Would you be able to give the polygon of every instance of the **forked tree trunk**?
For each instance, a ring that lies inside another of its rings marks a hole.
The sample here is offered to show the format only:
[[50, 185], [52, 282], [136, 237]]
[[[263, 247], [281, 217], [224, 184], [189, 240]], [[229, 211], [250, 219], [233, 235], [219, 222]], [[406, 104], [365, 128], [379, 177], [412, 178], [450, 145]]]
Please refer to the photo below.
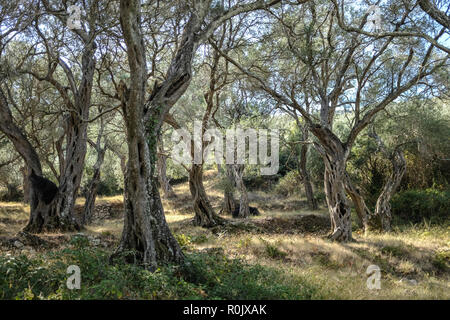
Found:
[[156, 147], [162, 124], [170, 109], [186, 91], [192, 78], [192, 65], [195, 52], [201, 39], [207, 40], [220, 23], [242, 12], [246, 12], [267, 6], [267, 4], [259, 2], [235, 6], [220, 17], [208, 28], [202, 30], [211, 5], [210, 1], [194, 2], [194, 8], [184, 26], [182, 35], [163, 82], [159, 85], [155, 85], [149, 98], [145, 99], [146, 83], [148, 79], [144, 41], [141, 28], [141, 2], [137, 0], [120, 0], [120, 23], [125, 44], [127, 48], [128, 63], [130, 68], [130, 91], [123, 82], [118, 89], [127, 129], [127, 137], [129, 152], [125, 198], [126, 215], [123, 234], [119, 250], [134, 249], [145, 264], [154, 269], [161, 263], [167, 262], [182, 263], [183, 255], [178, 244], [168, 228], [154, 177], [157, 151]]
[[156, 182], [153, 177], [153, 173], [156, 167], [156, 143], [150, 146], [154, 149], [149, 151], [149, 146], [140, 117], [136, 112], [130, 110], [128, 117], [127, 133], [129, 150], [127, 170], [125, 181], [124, 201], [125, 213], [124, 227], [119, 247], [113, 257], [120, 253], [133, 251], [133, 255], [128, 253], [125, 257], [128, 262], [136, 262], [141, 263], [153, 272], [159, 265], [167, 263], [182, 263], [183, 255], [180, 247], [170, 231], [166, 221]]
[[[31, 213], [29, 222], [25, 229], [30, 232], [54, 231], [58, 230], [67, 231], [80, 229], [79, 225], [74, 218], [74, 208], [76, 199], [80, 185], [83, 172], [87, 147], [87, 131], [89, 115], [89, 111], [91, 104], [91, 97], [96, 60], [95, 56], [96, 46], [94, 39], [94, 33], [88, 35], [82, 36], [84, 47], [81, 60], [81, 67], [82, 75], [77, 88], [71, 71], [64, 61], [60, 60], [59, 62], [62, 66], [69, 81], [73, 95], [73, 99], [63, 90], [58, 90], [62, 96], [67, 110], [70, 113], [66, 121], [66, 146], [64, 159], [59, 159], [61, 169], [59, 183], [59, 190], [56, 196], [50, 204], [42, 203], [34, 203], [35, 211]], [[39, 80], [48, 80], [48, 74], [47, 77]], [[59, 88], [60, 84], [55, 86]]]
[[[175, 56], [176, 65], [169, 68], [169, 72], [165, 81], [161, 86], [155, 86], [149, 99], [145, 100], [147, 77], [146, 57], [141, 27], [141, 5], [139, 0], [120, 0], [120, 23], [127, 49], [128, 62], [130, 69], [130, 90], [122, 80], [118, 89], [118, 95], [121, 100], [127, 134], [128, 156], [127, 170], [125, 178], [124, 204], [125, 210], [124, 228], [119, 246], [112, 258], [123, 252], [127, 260], [140, 263], [152, 271], [162, 264], [171, 263], [181, 264], [185, 259], [180, 247], [169, 228], [165, 218], [156, 180], [157, 142], [164, 117], [169, 105], [173, 105], [178, 99], [180, 92], [184, 92], [192, 74], [185, 72], [185, 62], [190, 67], [192, 60], [192, 55], [188, 55], [187, 61], [182, 60], [184, 56], [179, 53]], [[189, 34], [184, 34], [179, 50], [193, 53], [193, 39]], [[188, 22], [187, 28], [193, 22]]]
[[194, 213], [195, 213], [194, 220], [194, 225], [209, 228], [223, 223], [223, 219], [218, 216], [214, 211], [208, 199], [203, 183], [203, 166], [200, 164], [192, 164], [191, 168], [189, 172], [189, 186], [193, 201]]
[[[8, 137], [13, 143], [15, 148], [22, 157], [36, 178], [33, 185], [32, 174], [28, 176], [30, 184], [30, 216], [28, 224], [25, 226], [24, 231], [34, 233], [38, 233], [48, 231], [68, 231], [79, 230], [79, 226], [73, 218], [72, 211], [67, 211], [68, 198], [74, 198], [73, 194], [71, 195], [63, 193], [61, 187], [59, 189], [50, 182], [42, 177], [42, 167], [38, 156], [34, 148], [20, 129], [15, 124], [5, 96], [0, 88], [0, 128]], [[49, 201], [42, 201], [44, 197]]]
[[377, 200], [375, 209], [373, 215], [370, 216], [369, 221], [369, 225], [371, 229], [376, 229], [384, 231], [389, 231], [391, 228], [391, 222], [392, 218], [390, 200], [397, 189], [406, 171], [406, 161], [404, 157], [403, 152], [399, 150], [395, 150], [391, 158], [392, 168], [392, 172], [387, 179]]

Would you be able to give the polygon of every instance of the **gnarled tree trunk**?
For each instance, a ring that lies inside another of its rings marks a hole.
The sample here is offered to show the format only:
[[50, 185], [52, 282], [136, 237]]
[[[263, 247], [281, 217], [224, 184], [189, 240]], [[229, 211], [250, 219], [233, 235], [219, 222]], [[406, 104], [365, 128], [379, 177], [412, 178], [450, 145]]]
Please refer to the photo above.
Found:
[[331, 221], [331, 230], [330, 239], [343, 242], [352, 240], [352, 232], [351, 209], [346, 196], [346, 164], [349, 153], [349, 147], [341, 142], [338, 137], [333, 134], [326, 126], [316, 125], [311, 130], [321, 143], [315, 145], [320, 154], [322, 155], [325, 167], [324, 174], [324, 189]]
[[233, 166], [234, 175], [233, 173], [233, 175], [235, 179], [235, 183], [240, 193], [239, 210], [238, 217], [241, 218], [248, 218], [250, 214], [249, 203], [247, 191], [245, 185], [243, 181], [244, 165], [242, 164], [236, 164], [231, 166]]
[[392, 165], [392, 172], [387, 178], [383, 186], [383, 188], [377, 200], [374, 212], [369, 217], [369, 225], [370, 229], [388, 231], [391, 229], [391, 222], [392, 218], [390, 200], [397, 189], [406, 171], [406, 162], [402, 150], [397, 148], [391, 153], [387, 150], [382, 140], [376, 133], [374, 127], [372, 127], [372, 131], [368, 134], [375, 139], [382, 153], [387, 157], [388, 157]]
[[167, 157], [164, 153], [162, 142], [162, 136], [160, 139], [160, 144], [161, 152], [158, 153], [157, 161], [158, 177], [160, 186], [163, 192], [165, 198], [168, 199], [176, 197], [176, 195], [167, 177]]
[[[118, 95], [121, 100], [127, 133], [128, 159], [125, 181], [124, 201], [125, 213], [124, 228], [119, 246], [113, 257], [121, 253], [132, 250], [133, 254], [126, 255], [127, 259], [141, 263], [153, 271], [161, 264], [170, 263], [182, 263], [184, 258], [181, 248], [172, 234], [165, 219], [164, 212], [159, 194], [155, 172], [156, 168], [157, 143], [162, 123], [169, 106], [174, 104], [181, 94], [180, 90], [184, 92], [191, 78], [190, 69], [192, 61], [192, 54], [185, 57], [179, 53], [175, 56], [176, 64], [169, 68], [169, 72], [165, 81], [161, 86], [155, 86], [150, 98], [146, 102], [145, 95], [146, 91], [147, 71], [145, 50], [141, 27], [141, 5], [139, 0], [120, 0], [120, 22], [127, 51], [128, 61], [130, 69], [130, 90], [123, 81], [119, 84]], [[189, 33], [184, 35], [179, 50], [193, 52], [193, 39]], [[192, 25], [192, 20], [186, 27]], [[187, 65], [187, 73], [184, 72]]]
[[235, 180], [232, 165], [230, 164], [226, 164], [226, 175], [225, 179], [227, 179], [224, 191], [224, 201], [223, 206], [221, 211], [222, 213], [231, 215], [236, 209], [236, 201], [234, 197], [234, 193], [233, 191], [235, 184]]
[[349, 196], [350, 196], [355, 207], [356, 212], [358, 216], [360, 226], [363, 227], [365, 232], [369, 231], [368, 230], [368, 220], [371, 214], [371, 213], [366, 204], [364, 199], [359, 190], [355, 187], [351, 181], [350, 177], [346, 173], [346, 190]]
[[194, 224], [198, 226], [205, 227], [212, 227], [222, 223], [223, 219], [218, 216], [214, 211], [208, 199], [203, 183], [203, 164], [192, 164], [191, 168], [189, 172], [189, 186], [190, 190], [193, 200], [193, 205], [195, 214], [194, 219]]
[[331, 240], [344, 241], [348, 241], [352, 240], [351, 208], [350, 207], [346, 196], [345, 185], [345, 160], [337, 158], [336, 160], [330, 159], [325, 161], [325, 169], [324, 186], [326, 198], [331, 220], [331, 226], [332, 232], [330, 236]]
[[63, 216], [61, 203], [62, 199], [65, 199], [65, 195], [50, 181], [42, 177], [42, 166], [36, 151], [27, 138], [15, 123], [5, 95], [0, 88], [0, 129], [10, 139], [18, 153], [22, 156], [27, 166], [31, 169], [31, 173], [28, 177], [30, 186], [30, 219], [24, 230], [28, 232], [37, 233], [48, 231], [70, 231], [79, 229], [78, 225], [73, 218], [71, 212]]
[[152, 176], [155, 165], [156, 148], [150, 151], [144, 131], [139, 117], [135, 118], [133, 112], [129, 112], [127, 122], [129, 153], [124, 195], [125, 217], [123, 232], [117, 253], [133, 250], [134, 254], [125, 256], [129, 262], [140, 262], [153, 272], [159, 265], [167, 263], [181, 263], [183, 259], [182, 251], [170, 230], [165, 219], [164, 212], [156, 183]]

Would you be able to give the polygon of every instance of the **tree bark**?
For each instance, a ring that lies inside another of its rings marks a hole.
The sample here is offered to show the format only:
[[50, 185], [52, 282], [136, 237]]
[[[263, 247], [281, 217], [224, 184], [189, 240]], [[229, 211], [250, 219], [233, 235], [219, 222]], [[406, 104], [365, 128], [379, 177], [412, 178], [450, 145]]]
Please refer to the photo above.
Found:
[[163, 153], [165, 152], [163, 147], [162, 136], [159, 140], [160, 144], [159, 143], [160, 151], [157, 157], [157, 162], [158, 178], [160, 186], [166, 199], [174, 198], [177, 196], [176, 195], [167, 177], [167, 155]]
[[192, 164], [191, 168], [189, 172], [189, 186], [193, 201], [194, 213], [195, 213], [194, 220], [195, 225], [208, 228], [213, 227], [219, 224], [223, 223], [223, 219], [218, 216], [214, 211], [208, 199], [203, 183], [203, 164]]
[[[96, 198], [97, 196], [98, 186], [100, 182], [101, 174], [101, 167], [103, 163], [107, 147], [101, 148], [100, 143], [100, 138], [95, 146], [97, 153], [97, 157], [96, 162], [94, 165], [94, 172], [88, 187], [88, 192], [86, 196], [82, 218], [82, 224], [90, 223], [92, 221], [92, 217], [95, 205]], [[102, 129], [99, 135], [101, 138]]]
[[222, 213], [231, 215], [236, 209], [236, 201], [234, 197], [234, 192], [233, 192], [235, 184], [235, 180], [232, 166], [231, 164], [227, 164], [225, 165], [226, 169], [226, 175], [225, 179], [227, 180], [226, 183], [224, 193], [224, 201], [222, 209]]
[[377, 200], [374, 212], [369, 217], [369, 228], [375, 230], [389, 231], [391, 228], [391, 222], [392, 218], [390, 200], [397, 189], [406, 171], [406, 161], [403, 152], [398, 148], [391, 153], [389, 153], [380, 137], [376, 133], [373, 127], [372, 131], [369, 135], [376, 140], [379, 147], [383, 154], [390, 160], [392, 167], [392, 172], [387, 178], [384, 184], [381, 192]]
[[236, 164], [232, 165], [234, 171], [233, 174], [235, 181], [236, 186], [240, 193], [239, 210], [238, 217], [241, 218], [248, 218], [250, 214], [249, 203], [247, 191], [245, 185], [243, 181], [244, 165], [242, 164]]
[[315, 144], [316, 148], [323, 157], [325, 167], [324, 176], [324, 188], [331, 221], [331, 230], [330, 239], [342, 242], [351, 241], [352, 237], [351, 209], [346, 196], [346, 164], [349, 154], [349, 147], [341, 142], [338, 137], [331, 132], [327, 127], [320, 125], [311, 126], [311, 131], [319, 140], [321, 145]]
[[422, 10], [426, 12], [432, 18], [443, 26], [448, 29], [450, 29], [450, 15], [449, 15], [444, 12], [439, 10], [434, 4], [434, 3], [429, 0], [418, 0], [418, 3]]
[[[191, 60], [185, 61], [176, 54], [176, 65], [169, 68], [169, 73], [165, 82], [160, 86], [155, 86], [149, 100], [145, 101], [147, 73], [145, 50], [141, 27], [141, 5], [139, 0], [120, 0], [120, 22], [127, 51], [128, 61], [130, 69], [130, 90], [122, 80], [119, 86], [118, 94], [121, 99], [127, 134], [128, 158], [124, 196], [125, 218], [122, 236], [119, 246], [113, 257], [131, 250], [132, 254], [125, 254], [127, 261], [140, 263], [152, 271], [162, 264], [171, 263], [179, 264], [183, 262], [184, 257], [180, 247], [170, 231], [166, 221], [156, 181], [156, 174], [157, 140], [160, 134], [161, 125], [170, 103], [175, 103], [177, 99], [170, 99], [178, 95], [180, 87], [187, 87], [190, 77], [190, 73], [186, 74], [182, 73], [180, 79], [179, 69], [184, 67], [186, 62], [190, 68]], [[192, 50], [191, 45], [185, 34], [179, 50]]]

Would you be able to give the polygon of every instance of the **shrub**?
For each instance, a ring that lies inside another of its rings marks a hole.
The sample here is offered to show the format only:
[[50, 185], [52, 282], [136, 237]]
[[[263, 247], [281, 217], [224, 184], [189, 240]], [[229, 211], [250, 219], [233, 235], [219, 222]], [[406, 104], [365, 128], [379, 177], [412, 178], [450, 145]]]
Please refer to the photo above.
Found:
[[228, 259], [221, 253], [197, 253], [188, 256], [188, 262], [183, 269], [183, 276], [186, 281], [201, 286], [207, 296], [208, 299], [229, 299], [233, 300], [248, 299], [256, 300], [275, 299], [306, 299], [317, 298], [318, 293], [317, 288], [313, 287], [302, 278], [291, 279], [275, 270], [271, 268], [258, 265], [250, 265], [238, 259]]
[[392, 199], [391, 204], [393, 215], [401, 220], [415, 223], [419, 223], [426, 219], [437, 222], [447, 219], [450, 211], [450, 190], [425, 189], [427, 190], [409, 190], [397, 193]]
[[277, 248], [278, 247], [269, 243], [266, 243], [265, 249], [268, 256], [273, 259], [282, 259], [286, 257], [287, 255], [287, 253], [282, 251], [281, 250]]
[[184, 234], [175, 234], [175, 237], [181, 248], [186, 248], [190, 246], [192, 241], [191, 242], [191, 237]]
[[450, 270], [450, 251], [449, 250], [445, 251], [436, 252], [433, 258], [432, 263], [437, 269], [443, 272]]
[[[299, 277], [291, 278], [273, 269], [257, 265], [253, 266], [236, 259], [228, 259], [221, 253], [196, 253], [186, 254], [186, 264], [182, 266], [164, 266], [152, 273], [137, 264], [109, 263], [110, 252], [100, 249], [86, 246], [75, 240], [69, 248], [38, 255], [32, 258], [23, 255], [16, 257], [0, 254], [0, 299], [206, 299], [306, 299], [317, 298], [317, 289]], [[66, 272], [69, 265], [78, 265], [81, 270], [81, 288], [77, 290], [69, 290], [65, 284], [69, 276]]]
[[302, 189], [301, 190], [300, 178], [298, 172], [294, 171], [289, 171], [286, 175], [279, 179], [274, 191], [278, 194], [284, 196], [288, 196], [296, 194], [300, 194]]

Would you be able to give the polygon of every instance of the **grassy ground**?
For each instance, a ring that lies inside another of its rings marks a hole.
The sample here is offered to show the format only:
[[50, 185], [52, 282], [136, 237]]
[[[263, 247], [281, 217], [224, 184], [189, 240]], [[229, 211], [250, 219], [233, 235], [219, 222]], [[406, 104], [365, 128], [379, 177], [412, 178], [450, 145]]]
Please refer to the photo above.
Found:
[[[111, 266], [107, 258], [118, 242], [122, 227], [122, 217], [115, 217], [95, 222], [83, 231], [86, 236], [98, 239], [101, 244], [79, 243], [75, 234], [46, 234], [41, 237], [52, 245], [48, 249], [17, 248], [5, 245], [27, 222], [28, 208], [18, 203], [0, 203], [0, 237], [4, 244], [0, 248], [0, 298], [42, 298], [132, 298], [181, 299], [185, 298], [218, 299], [224, 298], [273, 299], [450, 299], [450, 224], [432, 225], [425, 224], [396, 227], [391, 233], [364, 235], [357, 229], [354, 233], [355, 242], [343, 244], [330, 242], [326, 238], [328, 227], [326, 208], [311, 212], [304, 208], [302, 199], [289, 198], [284, 199], [262, 192], [250, 193], [251, 205], [259, 208], [262, 214], [245, 221], [230, 219], [232, 223], [226, 227], [207, 229], [192, 226], [193, 218], [187, 183], [174, 186], [178, 198], [164, 201], [167, 221], [182, 246], [190, 263], [181, 270], [174, 267], [163, 268], [156, 274], [147, 273], [137, 266]], [[79, 263], [83, 274], [92, 274], [83, 279], [86, 289], [75, 293], [64, 289], [65, 266], [74, 262]], [[222, 196], [213, 173], [209, 173], [206, 183], [207, 192], [216, 210], [220, 207]], [[381, 268], [381, 290], [371, 290], [367, 288], [367, 267], [374, 264]], [[35, 273], [37, 268], [60, 276], [48, 279], [49, 287], [42, 286], [42, 275], [36, 279], [26, 273]], [[98, 204], [109, 204], [120, 205], [121, 197], [99, 198]], [[7, 272], [12, 269], [12, 274], [2, 275], [2, 271]], [[135, 278], [129, 278], [131, 272]]]

